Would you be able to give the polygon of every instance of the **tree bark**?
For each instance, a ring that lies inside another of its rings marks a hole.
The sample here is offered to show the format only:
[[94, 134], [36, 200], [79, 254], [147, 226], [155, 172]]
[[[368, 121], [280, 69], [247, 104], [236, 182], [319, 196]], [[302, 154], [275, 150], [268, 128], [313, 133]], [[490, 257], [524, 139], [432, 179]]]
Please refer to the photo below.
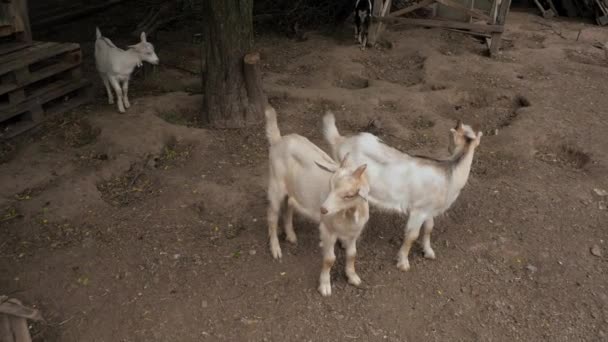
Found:
[[245, 85], [243, 57], [253, 48], [253, 0], [203, 0], [204, 43], [203, 64], [205, 68], [203, 83], [204, 95], [202, 115], [202, 119], [208, 126], [216, 128], [236, 128], [262, 121], [264, 114], [256, 110], [256, 106], [250, 103]]
[[260, 54], [256, 52], [247, 54], [244, 58], [244, 74], [248, 99], [253, 109], [258, 113], [263, 113], [268, 103], [264, 92], [263, 91], [261, 77], [261, 73], [259, 69]]

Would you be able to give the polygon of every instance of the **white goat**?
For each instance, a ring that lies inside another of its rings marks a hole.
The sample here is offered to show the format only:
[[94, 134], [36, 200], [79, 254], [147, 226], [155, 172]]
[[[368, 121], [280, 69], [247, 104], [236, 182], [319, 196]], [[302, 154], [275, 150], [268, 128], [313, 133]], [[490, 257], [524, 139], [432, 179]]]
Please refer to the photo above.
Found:
[[141, 33], [139, 44], [129, 46], [128, 50], [123, 50], [115, 46], [110, 39], [103, 37], [99, 29], [96, 27], [95, 57], [97, 69], [104, 83], [108, 96], [108, 103], [113, 105], [114, 101], [110, 84], [116, 93], [118, 109], [120, 113], [124, 113], [126, 108], [130, 107], [128, 96], [129, 79], [133, 71], [136, 66], [141, 66], [143, 61], [156, 65], [159, 63], [159, 59], [155, 53], [153, 45], [146, 41], [146, 36], [145, 31]]
[[269, 204], [268, 217], [270, 249], [275, 260], [282, 257], [277, 234], [281, 204], [285, 201], [287, 206], [284, 216], [284, 227], [287, 240], [293, 243], [297, 240], [293, 226], [293, 213], [294, 209], [306, 217], [319, 223], [320, 236], [323, 253], [323, 263], [318, 291], [324, 296], [329, 296], [331, 292], [330, 271], [335, 261], [334, 247], [338, 238], [346, 251], [346, 263], [345, 272], [350, 284], [357, 286], [362, 282], [355, 270], [356, 242], [369, 218], [369, 208], [366, 197], [369, 192], [369, 187], [365, 173], [366, 165], [362, 165], [357, 168], [352, 167], [344, 156], [340, 165], [314, 144], [304, 137], [294, 134], [281, 137], [277, 122], [275, 109], [267, 108], [265, 113], [266, 117], [266, 133], [270, 144], [269, 157], [270, 171], [268, 193]]
[[398, 268], [404, 271], [410, 270], [408, 255], [413, 242], [418, 238], [421, 226], [424, 226], [423, 247], [425, 258], [435, 259], [435, 253], [431, 247], [430, 238], [434, 225], [434, 218], [449, 209], [467, 182], [475, 150], [480, 143], [482, 132], [475, 133], [470, 126], [458, 122], [455, 128], [451, 128], [451, 136], [449, 150], [451, 157], [446, 160], [439, 160], [423, 157], [407, 155], [382, 143], [375, 135], [363, 133], [349, 137], [342, 137], [336, 128], [334, 115], [328, 112], [323, 120], [325, 138], [331, 146], [334, 157], [343, 156], [349, 153], [354, 163], [368, 163], [367, 172], [371, 189], [368, 198], [371, 204], [384, 209], [409, 214], [404, 240], [398, 256]]

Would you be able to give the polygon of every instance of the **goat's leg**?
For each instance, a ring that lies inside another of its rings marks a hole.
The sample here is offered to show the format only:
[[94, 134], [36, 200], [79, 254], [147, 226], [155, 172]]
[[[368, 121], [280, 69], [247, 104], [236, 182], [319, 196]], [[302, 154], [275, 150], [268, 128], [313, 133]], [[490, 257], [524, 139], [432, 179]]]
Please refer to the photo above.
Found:
[[367, 32], [366, 32], [363, 37], [362, 41], [361, 42], [361, 50], [365, 50], [366, 46], [367, 46], [367, 42], [368, 38]]
[[269, 184], [268, 197], [269, 201], [268, 216], [268, 230], [270, 246], [271, 253], [274, 259], [278, 259], [282, 257], [281, 249], [278, 238], [278, 225], [280, 210], [281, 201], [285, 195], [280, 191], [280, 187], [276, 183], [272, 182]]
[[284, 228], [286, 236], [286, 240], [294, 244], [297, 243], [297, 237], [294, 230], [293, 223], [293, 215], [294, 209], [293, 205], [290, 201], [292, 200], [288, 198], [286, 208], [283, 218], [284, 218]]
[[345, 272], [347, 276], [348, 281], [351, 285], [358, 286], [361, 284], [361, 279], [357, 274], [355, 270], [355, 262], [357, 250], [356, 249], [356, 244], [357, 238], [342, 240], [341, 241], [346, 250], [346, 257]]
[[125, 108], [130, 108], [130, 103], [128, 97], [129, 84], [129, 80], [128, 79], [124, 81], [122, 85], [123, 96], [123, 100]]
[[330, 273], [336, 258], [335, 256], [334, 247], [337, 239], [336, 235], [328, 231], [325, 225], [322, 222], [319, 227], [321, 238], [321, 245], [323, 253], [323, 263], [319, 282], [319, 286], [318, 290], [322, 296], [327, 296], [331, 295], [331, 279]]
[[110, 105], [114, 104], [114, 100], [112, 92], [108, 78], [106, 75], [100, 74], [106, 90], [108, 98], [108, 102]]
[[426, 220], [423, 224], [423, 246], [424, 254], [425, 258], [431, 259], [435, 259], [436, 257], [434, 252], [431, 246], [431, 234], [434, 227], [434, 220], [435, 219], [431, 218]]
[[404, 271], [408, 271], [410, 268], [408, 257], [411, 247], [415, 240], [418, 238], [421, 226], [424, 223], [425, 219], [424, 215], [416, 212], [411, 212], [406, 227], [404, 240], [399, 252], [397, 266], [400, 270]]
[[121, 87], [117, 79], [113, 77], [109, 77], [109, 80], [116, 93], [118, 109], [120, 113], [124, 113], [125, 111], [124, 105], [123, 102], [123, 96]]

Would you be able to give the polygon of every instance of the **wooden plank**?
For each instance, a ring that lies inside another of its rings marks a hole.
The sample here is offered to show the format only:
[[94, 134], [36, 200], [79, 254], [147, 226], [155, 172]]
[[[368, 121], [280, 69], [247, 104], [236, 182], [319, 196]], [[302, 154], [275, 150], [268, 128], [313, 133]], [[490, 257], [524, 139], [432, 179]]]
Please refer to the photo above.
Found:
[[[76, 67], [80, 65], [80, 61], [74, 62], [61, 62], [57, 64], [51, 65], [31, 73], [28, 79], [27, 83], [33, 83], [63, 72]], [[9, 92], [19, 88], [27, 85], [16, 82], [14, 83], [0, 85], [0, 95], [5, 94]]]
[[403, 15], [414, 11], [418, 9], [426, 7], [432, 4], [436, 0], [423, 0], [423, 1], [405, 8], [398, 10], [389, 14], [390, 17], [395, 17]]
[[480, 32], [501, 33], [504, 31], [504, 27], [500, 25], [470, 24], [470, 23], [454, 21], [431, 19], [419, 19], [395, 17], [374, 17], [373, 20], [387, 23], [398, 24], [413, 25], [427, 27], [431, 27], [448, 28], [470, 30]]
[[[16, 125], [11, 128], [9, 132], [5, 133], [0, 132], [0, 140], [4, 139], [8, 139], [23, 133], [34, 128], [45, 121], [49, 117], [63, 113], [76, 108], [90, 101], [91, 95], [91, 88], [89, 84], [78, 89], [79, 93], [76, 97], [71, 98], [67, 101], [53, 106], [44, 111], [44, 115], [39, 121], [29, 120], [25, 120], [16, 124]], [[34, 104], [32, 108], [20, 113], [21, 115], [30, 112], [32, 117], [36, 116], [35, 112], [42, 111], [42, 107], [38, 104]]]
[[15, 116], [27, 111], [31, 108], [32, 103], [37, 103], [43, 105], [48, 102], [58, 98], [66, 94], [83, 87], [87, 86], [91, 83], [84, 79], [76, 81], [72, 80], [65, 80], [54, 83], [35, 91], [23, 102], [15, 106], [0, 108], [0, 122], [7, 120]]
[[480, 11], [475, 9], [471, 10], [465, 6], [458, 3], [458, 2], [451, 0], [434, 0], [437, 2], [449, 7], [455, 8], [463, 11], [470, 15], [480, 19], [485, 20], [490, 23], [491, 19], [491, 18], [485, 14]]
[[[25, 49], [15, 54], [20, 54], [20, 58], [16, 59], [11, 58], [11, 60], [7, 63], [3, 61], [3, 58], [0, 58], [0, 75], [18, 68], [24, 66], [40, 61], [68, 52], [76, 50], [80, 50], [79, 44], [73, 43], [64, 43], [60, 44], [56, 43], [47, 43]], [[33, 51], [34, 47], [36, 51]]]
[[4, 43], [0, 44], [0, 58], [2, 57], [1, 56], [9, 53], [23, 49], [31, 45], [31, 43], [25, 42], [10, 42], [8, 43]]
[[47, 48], [58, 43], [38, 42], [33, 42], [31, 46], [16, 52], [1, 56], [0, 57], [0, 65], [23, 58], [26, 54], [30, 53], [34, 53], [41, 49]]

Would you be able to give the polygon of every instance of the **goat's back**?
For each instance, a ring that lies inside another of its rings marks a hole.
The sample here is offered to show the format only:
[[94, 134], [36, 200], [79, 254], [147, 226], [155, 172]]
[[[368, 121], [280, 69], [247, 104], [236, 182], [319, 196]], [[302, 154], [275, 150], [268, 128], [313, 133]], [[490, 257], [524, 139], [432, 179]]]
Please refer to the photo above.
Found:
[[442, 207], [441, 199], [446, 196], [447, 180], [443, 171], [430, 164], [425, 164], [410, 156], [382, 143], [376, 136], [369, 133], [361, 133], [344, 139], [336, 146], [337, 158], [343, 158], [347, 152], [354, 164], [367, 164], [366, 172], [369, 180], [370, 188], [370, 200], [373, 204], [385, 209], [394, 210], [405, 212], [415, 207], [424, 207], [433, 206], [433, 202]]
[[300, 210], [302, 214], [309, 216], [317, 221], [319, 220], [319, 209], [330, 191], [330, 181], [331, 173], [319, 167], [315, 162], [334, 164], [336, 163], [323, 151], [306, 138], [296, 134], [282, 136], [280, 141], [270, 147], [269, 156], [271, 182], [276, 182], [284, 188], [288, 196], [293, 197], [304, 211]]

